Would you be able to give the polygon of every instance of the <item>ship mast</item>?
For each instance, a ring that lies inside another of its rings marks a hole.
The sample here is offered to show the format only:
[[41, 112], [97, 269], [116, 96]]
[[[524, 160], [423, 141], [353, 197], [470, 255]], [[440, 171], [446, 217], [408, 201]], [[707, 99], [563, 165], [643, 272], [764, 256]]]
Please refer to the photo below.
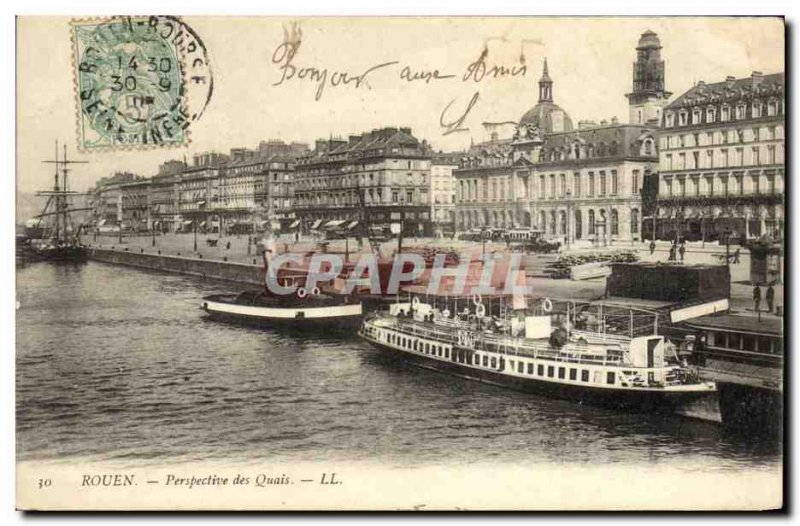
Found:
[[[69, 170], [67, 165], [76, 164], [87, 164], [87, 161], [68, 161], [67, 156], [66, 144], [63, 145], [63, 159], [59, 161], [58, 154], [58, 139], [55, 142], [55, 159], [42, 161], [42, 162], [55, 165], [54, 186], [52, 192], [38, 192], [37, 195], [45, 196], [49, 196], [48, 205], [52, 199], [55, 203], [55, 214], [54, 239], [58, 242], [67, 240], [68, 214], [68, 210], [67, 195], [77, 195], [77, 192], [69, 192], [67, 184]], [[61, 185], [59, 185], [59, 169], [62, 176]]]

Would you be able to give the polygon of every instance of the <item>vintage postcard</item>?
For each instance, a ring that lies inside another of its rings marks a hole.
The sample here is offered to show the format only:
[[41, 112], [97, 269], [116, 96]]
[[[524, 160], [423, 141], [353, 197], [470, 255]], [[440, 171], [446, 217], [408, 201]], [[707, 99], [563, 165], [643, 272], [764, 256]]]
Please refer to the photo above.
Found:
[[16, 503], [21, 510], [773, 510], [784, 507], [784, 279], [786, 94], [784, 20], [777, 17], [358, 17], [18, 16], [16, 88]]

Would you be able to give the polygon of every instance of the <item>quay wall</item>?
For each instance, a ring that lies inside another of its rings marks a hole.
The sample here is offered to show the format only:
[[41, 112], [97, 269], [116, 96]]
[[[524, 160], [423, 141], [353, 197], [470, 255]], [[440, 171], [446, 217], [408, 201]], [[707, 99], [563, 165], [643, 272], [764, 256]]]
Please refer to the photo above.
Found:
[[229, 281], [251, 285], [260, 285], [264, 282], [260, 277], [260, 267], [256, 265], [191, 257], [155, 254], [127, 249], [109, 249], [91, 247], [88, 252], [89, 259], [106, 263], [121, 265], [151, 270], [183, 274], [205, 278]]

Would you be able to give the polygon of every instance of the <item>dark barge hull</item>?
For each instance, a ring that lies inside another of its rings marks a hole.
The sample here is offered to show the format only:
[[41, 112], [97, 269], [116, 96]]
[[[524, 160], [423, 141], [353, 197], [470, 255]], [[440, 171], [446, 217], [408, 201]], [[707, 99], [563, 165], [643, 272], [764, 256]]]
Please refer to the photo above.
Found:
[[380, 350], [390, 359], [403, 361], [412, 365], [467, 379], [533, 394], [572, 401], [583, 404], [633, 412], [660, 413], [673, 413], [677, 408], [703, 397], [711, 395], [714, 391], [687, 392], [647, 391], [625, 389], [603, 388], [594, 388], [577, 385], [543, 381], [533, 378], [521, 378], [503, 374], [491, 370], [466, 366], [457, 362], [439, 360], [398, 350], [367, 339], [372, 346]]
[[[363, 309], [356, 309], [357, 304], [344, 305], [341, 310], [349, 309], [351, 311], [358, 310], [358, 313], [350, 312], [344, 315], [327, 315], [323, 317], [305, 316], [308, 312], [321, 307], [309, 306], [294, 306], [283, 308], [279, 306], [264, 307], [263, 312], [256, 314], [251, 314], [240, 312], [226, 312], [226, 306], [254, 308], [254, 305], [241, 305], [234, 303], [220, 300], [221, 296], [211, 296], [203, 299], [201, 308], [213, 319], [231, 323], [262, 328], [271, 328], [289, 330], [300, 330], [321, 333], [329, 332], [354, 334], [361, 325], [363, 317]], [[273, 311], [298, 311], [297, 315], [289, 317], [268, 315]], [[325, 307], [326, 310], [336, 310], [338, 306], [333, 305]], [[254, 310], [258, 310], [257, 305]]]

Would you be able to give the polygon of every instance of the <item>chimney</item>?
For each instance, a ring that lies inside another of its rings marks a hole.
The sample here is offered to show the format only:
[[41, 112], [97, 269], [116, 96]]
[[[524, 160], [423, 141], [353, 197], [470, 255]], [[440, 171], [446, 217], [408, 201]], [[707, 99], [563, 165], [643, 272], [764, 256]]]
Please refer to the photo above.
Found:
[[752, 83], [753, 88], [757, 87], [761, 83], [763, 79], [763, 75], [761, 71], [753, 71], [751, 75]]
[[732, 87], [736, 80], [737, 79], [733, 76], [727, 76], [726, 79], [726, 84], [728, 87]]
[[354, 144], [358, 142], [361, 138], [361, 136], [359, 135], [350, 135], [349, 138], [349, 142], [350, 144]]
[[410, 127], [402, 127], [401, 126], [400, 131], [408, 135], [412, 135], [412, 132]]
[[315, 145], [315, 150], [320, 153], [323, 153], [327, 151], [327, 142], [323, 139], [317, 139]]
[[497, 131], [493, 131], [491, 134], [491, 141], [497, 141], [499, 137], [499, 135]]
[[619, 122], [618, 118], [615, 116], [614, 115], [611, 119], [611, 124], [613, 125], [617, 125]]
[[705, 82], [702, 80], [698, 80], [696, 86], [701, 87], [701, 86], [705, 86]]

